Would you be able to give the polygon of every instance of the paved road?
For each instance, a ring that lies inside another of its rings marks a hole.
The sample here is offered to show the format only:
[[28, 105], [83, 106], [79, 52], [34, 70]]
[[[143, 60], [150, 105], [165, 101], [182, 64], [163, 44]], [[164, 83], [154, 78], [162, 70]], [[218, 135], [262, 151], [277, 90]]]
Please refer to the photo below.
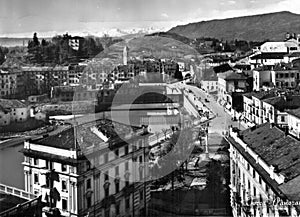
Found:
[[197, 97], [199, 97], [204, 100], [206, 97], [209, 101], [208, 103], [204, 102], [204, 104], [217, 116], [212, 120], [210, 122], [209, 133], [215, 133], [222, 134], [223, 131], [228, 129], [228, 126], [233, 125], [231, 126], [240, 127], [241, 130], [245, 129], [241, 124], [240, 126], [238, 121], [233, 121], [231, 120], [231, 116], [227, 113], [221, 105], [216, 102], [214, 98], [206, 93], [202, 90], [197, 87], [189, 85], [182, 85], [186, 88], [190, 89], [194, 92]]
[[[197, 96], [195, 97], [200, 97], [201, 101], [209, 108], [209, 110], [217, 116], [209, 122], [209, 126], [208, 131], [209, 135], [208, 136], [209, 152], [211, 153], [215, 153], [218, 149], [220, 146], [221, 142], [223, 138], [223, 132], [227, 130], [230, 125], [237, 127], [242, 130], [246, 129], [237, 121], [232, 121], [230, 116], [224, 109], [220, 104], [218, 104], [214, 98], [206, 93], [202, 90], [197, 87], [180, 83], [177, 83], [176, 86], [183, 88], [187, 90], [192, 90], [192, 92]], [[203, 102], [206, 98], [210, 101], [208, 102]]]

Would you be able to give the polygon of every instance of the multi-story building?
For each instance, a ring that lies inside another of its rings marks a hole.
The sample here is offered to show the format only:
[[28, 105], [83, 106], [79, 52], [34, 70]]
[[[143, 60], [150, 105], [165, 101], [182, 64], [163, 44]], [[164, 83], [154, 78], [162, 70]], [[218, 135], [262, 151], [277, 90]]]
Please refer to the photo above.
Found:
[[288, 116], [288, 120], [289, 134], [290, 134], [300, 139], [300, 108], [297, 109], [287, 110]]
[[[103, 119], [91, 123], [87, 123], [66, 129], [58, 134], [40, 139], [25, 141], [23, 151], [25, 158], [24, 162], [25, 186], [25, 190], [38, 195], [42, 195], [42, 200], [46, 203], [48, 207], [54, 207], [58, 208], [63, 216], [146, 216], [148, 211], [147, 207], [150, 196], [150, 189], [148, 183], [149, 168], [148, 167], [148, 144], [149, 134], [146, 128], [138, 127], [133, 127]], [[44, 208], [44, 212], [49, 212], [50, 208]], [[55, 198], [60, 198], [60, 200], [55, 200]]]
[[269, 67], [264, 67], [256, 68], [253, 72], [253, 89], [254, 91], [258, 91], [264, 88], [272, 88], [274, 87], [279, 88], [290, 89], [295, 88], [298, 86], [300, 78], [300, 74], [299, 69], [290, 65], [284, 64], [276, 64], [275, 66]]
[[20, 97], [27, 97], [31, 95], [50, 94], [51, 88], [56, 86], [71, 85], [78, 84], [81, 76], [85, 67], [83, 66], [57, 66], [53, 67], [21, 67], [21, 71], [17, 73], [16, 83], [17, 87], [17, 95]]
[[259, 124], [263, 123], [262, 111], [263, 105], [262, 100], [277, 96], [276, 92], [274, 91], [262, 91], [260, 92], [255, 92], [245, 93], [243, 96], [243, 102], [244, 106], [243, 107], [243, 116], [246, 122], [249, 122], [255, 124]]
[[299, 164], [300, 146], [300, 142], [287, 134], [276, 127], [269, 123], [266, 123], [261, 125], [250, 128], [244, 131], [236, 131], [230, 128], [229, 132], [225, 138], [229, 142], [230, 146], [230, 201], [234, 217], [258, 216], [265, 217], [291, 216], [293, 217], [300, 216], [300, 211], [299, 207], [300, 195], [299, 185], [300, 179]]
[[23, 122], [27, 120], [29, 118], [30, 114], [30, 110], [29, 106], [18, 100], [12, 100], [0, 99], [0, 126], [8, 125], [13, 122]]
[[208, 93], [212, 92], [216, 92], [218, 89], [218, 77], [216, 73], [214, 72], [213, 68], [206, 68], [202, 70], [201, 71], [201, 76], [200, 85], [203, 90]]
[[279, 96], [270, 98], [263, 100], [262, 105], [262, 109], [259, 113], [261, 114], [262, 119], [262, 123], [268, 122], [273, 123], [281, 127], [287, 127], [288, 125], [288, 115], [287, 110], [300, 108], [300, 96], [298, 95], [282, 95], [284, 96]]
[[221, 103], [225, 103], [229, 101], [229, 95], [227, 95], [231, 92], [247, 92], [251, 90], [252, 88], [251, 79], [252, 75], [243, 73], [244, 72], [240, 73], [233, 71], [226, 71], [228, 72], [218, 74], [218, 98]]
[[16, 92], [16, 79], [17, 77], [16, 72], [12, 72], [8, 71], [0, 70], [0, 98], [9, 98], [14, 96]]
[[[286, 62], [294, 59], [293, 57], [295, 56], [294, 53], [298, 53], [300, 51], [300, 47], [299, 40], [300, 40], [299, 35], [294, 34], [291, 36], [288, 32], [284, 41], [274, 42], [266, 42], [260, 46], [260, 47], [255, 53], [250, 56], [250, 64], [254, 66], [267, 65], [271, 66], [280, 63]], [[290, 54], [293, 54], [291, 57], [290, 59]]]

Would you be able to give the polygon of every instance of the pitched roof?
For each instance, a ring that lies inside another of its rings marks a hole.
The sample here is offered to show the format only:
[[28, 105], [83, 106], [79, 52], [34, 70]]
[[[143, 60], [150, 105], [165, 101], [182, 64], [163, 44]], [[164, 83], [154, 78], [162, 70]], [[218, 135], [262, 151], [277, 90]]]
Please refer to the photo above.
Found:
[[298, 109], [290, 109], [286, 110], [287, 112], [288, 113], [298, 118], [300, 118], [300, 108], [296, 108]]
[[300, 107], [300, 95], [294, 95], [290, 96], [279, 96], [266, 99], [264, 99], [264, 103], [265, 102], [272, 105], [273, 106], [278, 110], [281, 111], [288, 109], [296, 109]]
[[271, 127], [271, 123], [266, 123], [261, 125], [250, 128], [240, 132], [240, 135], [243, 141], [269, 165], [273, 165], [275, 167], [276, 171], [284, 175], [286, 179], [285, 178], [285, 182], [290, 180], [300, 175], [300, 141], [288, 135], [286, 136], [283, 131], [276, 127]]
[[276, 53], [271, 52], [269, 53], [263, 53], [255, 55], [249, 58], [253, 60], [258, 59], [283, 59], [283, 57], [288, 53]]
[[207, 68], [209, 69], [204, 69], [202, 73], [202, 77], [201, 80], [208, 81], [217, 81], [218, 79], [217, 75], [213, 69], [214, 68]]
[[26, 106], [26, 104], [18, 100], [14, 100], [0, 99], [0, 109], [2, 110], [6, 110], [6, 111], [11, 109], [14, 108], [25, 108]]
[[142, 132], [142, 127], [134, 127], [123, 124], [109, 120], [105, 119], [101, 119], [94, 122], [84, 124], [74, 127], [73, 126], [57, 134], [34, 141], [37, 144], [59, 148], [66, 149], [74, 149], [77, 147], [83, 149], [92, 146], [96, 146], [104, 142], [108, 142], [112, 144], [122, 144], [126, 141], [122, 140], [129, 135], [128, 139], [135, 137]]
[[233, 70], [231, 66], [230, 65], [226, 63], [227, 64], [223, 64], [219, 66], [214, 67], [213, 69], [215, 72], [216, 73], [220, 73], [228, 71]]
[[249, 98], [252, 98], [252, 96], [260, 100], [267, 99], [271, 97], [273, 97], [277, 96], [275, 92], [274, 91], [268, 92], [270, 91], [266, 92], [268, 91], [262, 91], [258, 92], [254, 92], [246, 93], [243, 95]]
[[222, 78], [227, 81], [232, 80], [247, 80], [248, 78], [248, 76], [243, 73], [239, 73], [234, 71], [227, 71], [227, 72], [220, 74], [219, 75], [220, 78]]

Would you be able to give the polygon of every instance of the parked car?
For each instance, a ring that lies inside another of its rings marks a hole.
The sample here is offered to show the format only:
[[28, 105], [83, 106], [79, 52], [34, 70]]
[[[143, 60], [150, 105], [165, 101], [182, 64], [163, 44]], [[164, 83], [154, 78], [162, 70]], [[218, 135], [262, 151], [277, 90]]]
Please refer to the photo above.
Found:
[[209, 101], [206, 97], [205, 102], [209, 102]]

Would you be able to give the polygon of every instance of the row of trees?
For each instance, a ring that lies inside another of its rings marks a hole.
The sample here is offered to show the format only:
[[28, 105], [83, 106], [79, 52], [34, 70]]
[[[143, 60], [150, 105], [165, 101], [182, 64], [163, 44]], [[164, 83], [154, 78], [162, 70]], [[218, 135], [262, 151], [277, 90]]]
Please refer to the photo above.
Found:
[[5, 62], [5, 57], [8, 52], [9, 52], [8, 48], [4, 47], [0, 47], [0, 65]]
[[28, 51], [29, 55], [28, 60], [30, 63], [47, 64], [65, 64], [77, 62], [82, 59], [93, 57], [102, 51], [103, 47], [101, 43], [99, 38], [87, 37], [79, 41], [79, 45], [78, 49], [74, 49], [69, 45], [69, 41], [72, 37], [68, 34], [60, 35], [53, 37], [51, 41], [48, 41], [42, 38], [41, 43], [38, 38], [37, 33], [34, 32], [33, 39], [28, 42]]

